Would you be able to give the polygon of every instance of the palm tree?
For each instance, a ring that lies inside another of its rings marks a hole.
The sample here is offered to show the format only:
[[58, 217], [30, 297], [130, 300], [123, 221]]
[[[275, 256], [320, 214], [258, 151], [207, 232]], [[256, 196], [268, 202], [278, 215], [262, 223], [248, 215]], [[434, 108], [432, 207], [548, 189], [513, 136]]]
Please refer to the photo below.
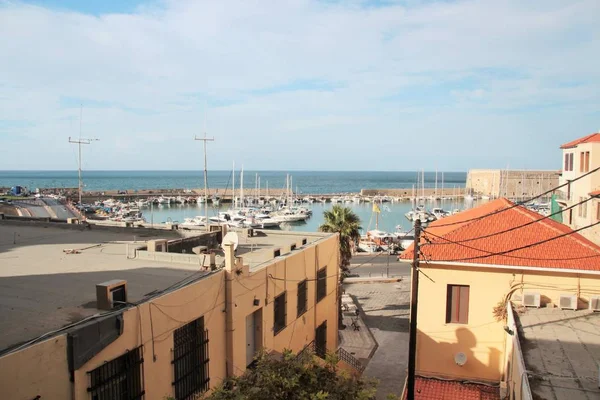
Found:
[[339, 205], [334, 205], [332, 209], [324, 212], [324, 223], [319, 227], [319, 231], [324, 232], [339, 233], [340, 239], [340, 267], [344, 272], [348, 271], [352, 255], [351, 244], [357, 242], [360, 238], [360, 219], [350, 208]]

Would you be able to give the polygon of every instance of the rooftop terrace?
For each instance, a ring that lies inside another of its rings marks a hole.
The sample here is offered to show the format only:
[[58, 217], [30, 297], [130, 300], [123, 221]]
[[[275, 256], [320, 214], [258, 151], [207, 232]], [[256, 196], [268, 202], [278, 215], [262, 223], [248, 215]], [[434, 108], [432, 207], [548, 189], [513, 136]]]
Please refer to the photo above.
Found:
[[[128, 302], [141, 301], [156, 291], [164, 289], [187, 278], [194, 280], [208, 274], [192, 264], [133, 259], [130, 245], [143, 245], [146, 240], [179, 238], [179, 233], [168, 231], [161, 232], [140, 229], [118, 232], [96, 227], [86, 230], [63, 226], [6, 223], [0, 222], [0, 351], [22, 342], [63, 327], [100, 312], [96, 307], [96, 294], [95, 285], [115, 279], [127, 280]], [[289, 251], [290, 245], [300, 242], [305, 238], [311, 243], [325, 236], [321, 234], [299, 234], [266, 231], [251, 237], [240, 237], [237, 255], [243, 257], [244, 263], [255, 269], [274, 257], [274, 249], [281, 249], [281, 256]], [[78, 254], [68, 254], [65, 250], [78, 249]], [[223, 257], [217, 256], [217, 265], [221, 265]]]
[[600, 350], [600, 314], [585, 310], [573, 311], [554, 308], [541, 308], [539, 309], [527, 309], [525, 313], [517, 317], [520, 324], [519, 337], [524, 355], [532, 392], [534, 398], [562, 400], [600, 399], [599, 376]]

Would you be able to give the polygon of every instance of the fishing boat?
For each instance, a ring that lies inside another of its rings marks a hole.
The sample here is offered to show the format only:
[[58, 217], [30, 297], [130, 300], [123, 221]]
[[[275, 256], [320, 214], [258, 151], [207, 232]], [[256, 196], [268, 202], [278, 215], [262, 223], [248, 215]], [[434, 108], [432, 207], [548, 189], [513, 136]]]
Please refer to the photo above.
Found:
[[436, 219], [441, 219], [446, 217], [451, 214], [449, 212], [442, 209], [443, 208], [436, 207], [431, 210], [431, 214], [433, 214], [434, 215]]
[[203, 216], [196, 216], [192, 218], [186, 218], [185, 217], [184, 222], [180, 223], [180, 226], [186, 227], [187, 226], [204, 226], [206, 223], [206, 218]]

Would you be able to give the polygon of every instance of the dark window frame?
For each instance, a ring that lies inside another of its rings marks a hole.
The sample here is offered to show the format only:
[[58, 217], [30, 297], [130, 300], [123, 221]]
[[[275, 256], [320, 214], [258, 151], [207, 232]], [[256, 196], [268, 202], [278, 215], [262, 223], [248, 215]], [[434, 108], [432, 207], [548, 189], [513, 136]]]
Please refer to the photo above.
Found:
[[306, 279], [298, 283], [297, 292], [297, 317], [299, 317], [307, 312], [308, 306], [308, 282]]
[[108, 400], [113, 399], [116, 393], [118, 399], [129, 400], [143, 399], [145, 392], [144, 388], [143, 365], [143, 345], [127, 352], [120, 356], [103, 364], [87, 373], [89, 377], [89, 386], [87, 390], [92, 400]]
[[327, 266], [326, 266], [317, 271], [317, 278], [316, 299], [317, 303], [321, 301], [322, 299], [326, 297], [327, 293]]
[[187, 400], [196, 399], [198, 395], [207, 391], [210, 387], [209, 362], [210, 364], [208, 330], [205, 329], [203, 316], [182, 326], [174, 331], [173, 338], [173, 380], [172, 384], [174, 388], [175, 399], [180, 400]]
[[315, 354], [321, 358], [325, 358], [327, 351], [327, 320], [324, 320], [315, 330]]
[[469, 317], [470, 285], [462, 285], [448, 284], [447, 287], [446, 316], [446, 324], [468, 324]]
[[274, 323], [273, 327], [274, 335], [276, 335], [280, 332], [286, 327], [287, 311], [287, 292], [285, 291], [280, 294], [276, 296], [273, 302], [274, 318]]

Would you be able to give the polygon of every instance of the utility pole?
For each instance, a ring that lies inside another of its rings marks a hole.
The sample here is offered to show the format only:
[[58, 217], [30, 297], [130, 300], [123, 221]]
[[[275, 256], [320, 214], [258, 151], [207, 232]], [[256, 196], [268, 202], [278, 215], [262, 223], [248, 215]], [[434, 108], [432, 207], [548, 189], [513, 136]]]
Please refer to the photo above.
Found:
[[208, 233], [208, 195], [207, 172], [207, 142], [214, 141], [214, 137], [212, 138], [207, 138], [205, 131], [204, 137], [198, 138], [200, 137], [195, 136], [194, 140], [199, 141], [203, 141], [204, 145], [204, 182], [205, 202], [204, 207], [205, 205], [205, 228]]
[[82, 127], [82, 107], [80, 110], [80, 126], [79, 139], [75, 140], [69, 137], [69, 143], [78, 144], [78, 197], [80, 207], [82, 202], [82, 170], [81, 166], [82, 162], [82, 158], [81, 145], [83, 144], [88, 145], [86, 144], [91, 144], [92, 141], [96, 141], [100, 140], [95, 138], [87, 139], [81, 137]]
[[415, 392], [416, 355], [417, 343], [417, 324], [418, 302], [419, 268], [420, 245], [421, 225], [420, 219], [416, 219], [414, 227], [415, 233], [412, 269], [411, 292], [410, 315], [409, 346], [409, 361], [408, 368], [407, 391], [407, 400], [414, 400]]

